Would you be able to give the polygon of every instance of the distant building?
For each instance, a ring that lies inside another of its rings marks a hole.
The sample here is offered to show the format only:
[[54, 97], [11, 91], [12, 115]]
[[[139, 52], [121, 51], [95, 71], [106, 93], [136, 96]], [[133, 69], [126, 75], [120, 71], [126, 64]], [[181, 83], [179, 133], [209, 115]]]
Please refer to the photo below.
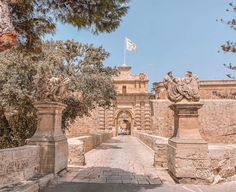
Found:
[[[115, 101], [113, 101], [113, 105], [110, 109], [98, 107], [92, 111], [90, 117], [78, 118], [74, 124], [69, 128], [68, 136], [71, 137], [89, 133], [111, 132], [115, 135], [119, 134], [123, 129], [128, 134], [134, 134], [138, 132], [142, 132], [151, 133], [158, 136], [171, 137], [173, 134], [173, 116], [172, 112], [169, 108], [170, 102], [167, 98], [166, 90], [162, 82], [157, 82], [153, 83], [153, 89], [154, 93], [148, 92], [148, 78], [145, 73], [133, 74], [131, 72], [131, 66], [123, 65], [118, 67], [119, 75], [113, 78], [114, 86], [117, 92], [117, 97]], [[203, 107], [200, 111], [200, 120], [202, 124], [202, 133], [206, 140], [214, 142], [220, 139], [221, 141], [225, 142], [232, 141], [231, 136], [223, 136], [228, 133], [235, 134], [236, 119], [232, 114], [235, 107], [234, 105], [230, 106], [226, 103], [234, 102], [220, 98], [216, 93], [226, 94], [236, 93], [236, 80], [209, 80], [207, 81], [200, 81], [200, 92], [201, 98], [200, 102], [204, 103]], [[222, 118], [215, 121], [216, 116]]]

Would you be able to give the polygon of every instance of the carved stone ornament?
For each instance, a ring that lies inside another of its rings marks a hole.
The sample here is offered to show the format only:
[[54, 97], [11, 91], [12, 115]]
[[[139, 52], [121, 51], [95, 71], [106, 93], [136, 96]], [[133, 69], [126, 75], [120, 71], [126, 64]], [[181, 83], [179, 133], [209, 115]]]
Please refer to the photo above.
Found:
[[200, 100], [199, 87], [199, 80], [197, 76], [193, 74], [189, 71], [187, 71], [184, 78], [174, 77], [171, 71], [170, 71], [164, 79], [163, 82], [165, 88], [166, 88], [168, 95], [168, 99], [173, 102], [179, 102], [183, 100], [185, 100], [193, 102], [197, 102]]
[[145, 74], [144, 73], [140, 73], [139, 75], [139, 79], [142, 81], [146, 80], [147, 78]]
[[57, 102], [62, 100], [68, 97], [69, 93], [68, 86], [69, 88], [70, 79], [66, 77], [63, 76], [65, 75], [59, 75], [61, 76], [57, 77], [48, 78], [44, 71], [38, 80], [37, 87], [37, 100], [40, 101], [55, 101]]

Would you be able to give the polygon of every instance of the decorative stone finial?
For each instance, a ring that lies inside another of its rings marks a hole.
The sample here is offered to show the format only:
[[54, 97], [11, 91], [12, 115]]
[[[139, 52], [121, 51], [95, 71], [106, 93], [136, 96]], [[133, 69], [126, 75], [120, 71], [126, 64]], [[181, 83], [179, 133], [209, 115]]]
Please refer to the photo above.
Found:
[[164, 78], [163, 83], [165, 88], [166, 88], [168, 95], [168, 99], [173, 102], [179, 102], [185, 99], [185, 100], [194, 102], [198, 102], [200, 100], [199, 89], [199, 81], [198, 77], [191, 72], [192, 71], [187, 71], [184, 78], [174, 77], [172, 71], [171, 71], [169, 72], [168, 72], [166, 77]]

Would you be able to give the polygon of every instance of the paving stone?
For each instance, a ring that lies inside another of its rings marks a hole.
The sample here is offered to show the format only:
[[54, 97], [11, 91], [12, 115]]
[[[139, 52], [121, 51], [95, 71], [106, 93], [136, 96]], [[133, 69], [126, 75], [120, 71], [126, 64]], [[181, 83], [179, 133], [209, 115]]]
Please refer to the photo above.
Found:
[[122, 180], [120, 179], [114, 179], [110, 180], [112, 179], [107, 179], [107, 181], [105, 182], [110, 183], [122, 183]]
[[138, 184], [138, 181], [135, 179], [125, 179], [121, 181], [125, 184]]
[[107, 178], [112, 180], [116, 179], [122, 179], [122, 177], [118, 175], [119, 176], [115, 176], [113, 175]]
[[137, 179], [139, 185], [140, 184], [149, 184], [148, 180], [146, 179]]
[[122, 177], [121, 175], [122, 179], [134, 179], [136, 177], [133, 175], [122, 175]]
[[158, 185], [162, 184], [161, 180], [156, 178], [149, 178], [147, 179], [150, 184], [158, 184]]

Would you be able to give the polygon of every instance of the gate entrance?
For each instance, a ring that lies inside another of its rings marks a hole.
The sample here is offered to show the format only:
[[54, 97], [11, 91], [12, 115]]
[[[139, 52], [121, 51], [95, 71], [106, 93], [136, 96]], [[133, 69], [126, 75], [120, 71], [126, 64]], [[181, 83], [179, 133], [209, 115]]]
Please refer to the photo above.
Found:
[[132, 133], [133, 120], [132, 116], [130, 112], [126, 110], [122, 111], [121, 111], [117, 114], [116, 127], [116, 131], [117, 135], [131, 135]]

